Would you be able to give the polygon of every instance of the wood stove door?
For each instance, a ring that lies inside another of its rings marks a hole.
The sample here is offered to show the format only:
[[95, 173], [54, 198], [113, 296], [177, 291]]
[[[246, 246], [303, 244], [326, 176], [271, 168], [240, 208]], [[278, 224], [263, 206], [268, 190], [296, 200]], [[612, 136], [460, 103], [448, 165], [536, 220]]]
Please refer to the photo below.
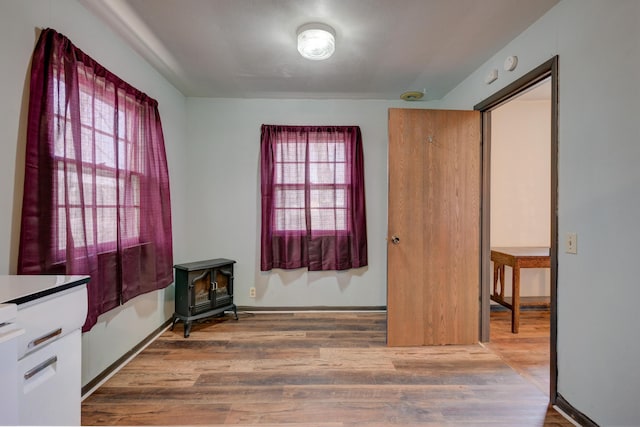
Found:
[[215, 305], [218, 307], [230, 304], [232, 303], [233, 295], [233, 265], [227, 265], [214, 270], [214, 274], [215, 280], [214, 279], [215, 295]]
[[215, 287], [212, 278], [212, 269], [206, 269], [204, 270], [196, 271], [190, 274], [190, 311], [190, 315], [194, 315], [200, 313], [210, 310], [215, 305]]

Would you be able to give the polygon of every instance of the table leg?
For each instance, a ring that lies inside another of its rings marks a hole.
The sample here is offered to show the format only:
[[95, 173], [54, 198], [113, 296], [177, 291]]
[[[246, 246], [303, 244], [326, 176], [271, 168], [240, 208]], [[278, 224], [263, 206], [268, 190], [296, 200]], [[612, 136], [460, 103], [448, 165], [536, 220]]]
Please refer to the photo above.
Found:
[[504, 295], [505, 291], [504, 286], [504, 272], [505, 268], [504, 264], [501, 264], [497, 262], [494, 262], [493, 290], [493, 296], [500, 299], [500, 301], [504, 301]]
[[516, 265], [512, 269], [513, 276], [512, 277], [512, 333], [518, 333], [519, 331], [520, 298], [520, 267]]

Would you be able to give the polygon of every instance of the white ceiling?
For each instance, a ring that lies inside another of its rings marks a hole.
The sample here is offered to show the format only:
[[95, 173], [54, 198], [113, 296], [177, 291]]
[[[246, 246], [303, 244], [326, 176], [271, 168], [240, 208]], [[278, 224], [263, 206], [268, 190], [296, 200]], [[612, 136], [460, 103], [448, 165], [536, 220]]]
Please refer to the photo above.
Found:
[[[109, 24], [186, 96], [203, 97], [359, 99], [398, 99], [401, 93], [409, 90], [426, 91], [425, 100], [440, 99], [471, 73], [552, 7], [559, 0], [101, 0], [80, 0], [84, 5]], [[332, 26], [336, 33], [336, 53], [327, 61], [310, 61], [301, 57], [296, 50], [296, 29], [308, 22], [321, 22]]]

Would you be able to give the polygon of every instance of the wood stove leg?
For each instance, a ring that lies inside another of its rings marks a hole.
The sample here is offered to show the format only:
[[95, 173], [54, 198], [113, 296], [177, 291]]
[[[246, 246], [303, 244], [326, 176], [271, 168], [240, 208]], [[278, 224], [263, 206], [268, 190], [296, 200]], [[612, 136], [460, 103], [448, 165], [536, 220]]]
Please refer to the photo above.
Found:
[[184, 338], [188, 338], [189, 337], [192, 324], [192, 322], [190, 321], [184, 321]]
[[235, 304], [232, 307], [232, 308], [234, 315], [234, 319], [237, 320], [238, 320], [237, 307]]
[[180, 319], [176, 316], [174, 316], [170, 330], [173, 331], [175, 326], [179, 321]]

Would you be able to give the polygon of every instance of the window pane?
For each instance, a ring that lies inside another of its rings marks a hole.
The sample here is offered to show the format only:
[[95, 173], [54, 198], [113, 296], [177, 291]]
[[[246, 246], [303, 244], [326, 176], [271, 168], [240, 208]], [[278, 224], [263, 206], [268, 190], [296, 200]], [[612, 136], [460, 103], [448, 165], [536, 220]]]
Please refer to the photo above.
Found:
[[80, 109], [80, 123], [87, 126], [92, 126], [93, 120], [93, 99], [92, 95], [88, 93], [84, 90], [79, 91], [80, 103], [79, 101]]
[[318, 142], [314, 143], [309, 143], [309, 158], [310, 162], [326, 162], [330, 161], [333, 162], [335, 158], [334, 154], [335, 150], [335, 144]]
[[[70, 214], [70, 220], [69, 225], [71, 228], [74, 247], [79, 248], [85, 246], [85, 229], [87, 233], [87, 245], [93, 245], [93, 212], [91, 209], [86, 211], [83, 222], [82, 209], [80, 208], [74, 208], [68, 210]], [[67, 222], [66, 211], [64, 207], [60, 207], [57, 211], [58, 236], [57, 234], [58, 244], [57, 246], [59, 250], [63, 250], [67, 248]]]
[[335, 183], [338, 184], [346, 184], [348, 181], [346, 174], [346, 164], [344, 163], [336, 163], [335, 166]]
[[57, 170], [56, 179], [57, 203], [60, 205], [65, 205], [65, 197], [64, 174], [64, 162], [56, 162], [56, 167]]
[[66, 126], [66, 121], [61, 117], [56, 117], [56, 120], [54, 120], [55, 125], [54, 136], [54, 155], [57, 157], [63, 157], [65, 154], [64, 129]]
[[64, 156], [70, 159], [75, 159], [76, 157], [75, 149], [74, 144], [74, 136], [72, 132], [72, 127], [70, 121], [61, 122], [61, 126], [60, 130], [62, 133], [60, 140], [63, 146], [60, 150], [64, 152]]
[[97, 132], [96, 131], [95, 136], [96, 165], [100, 165], [115, 168], [116, 164], [115, 145], [114, 147], [113, 135], [107, 135]]
[[[118, 137], [125, 137], [132, 134], [132, 130], [130, 128], [133, 120], [127, 120], [128, 116], [130, 116], [132, 110], [136, 107], [131, 103], [127, 103], [124, 109], [121, 108], [120, 111], [126, 111], [128, 114], [118, 114]], [[129, 122], [129, 128], [125, 125]]]
[[309, 158], [310, 162], [345, 162], [345, 144], [342, 142], [314, 142], [309, 144]]
[[121, 208], [120, 230], [123, 238], [130, 239], [135, 238], [139, 236], [139, 208], [134, 207]]
[[309, 166], [309, 178], [311, 184], [345, 184], [346, 180], [345, 163], [311, 163]]
[[304, 208], [305, 204], [305, 197], [304, 190], [300, 189], [286, 189], [276, 188], [274, 196], [274, 206], [277, 208]]
[[66, 94], [64, 90], [65, 86], [65, 82], [60, 77], [58, 70], [54, 66], [53, 71], [53, 102], [54, 108], [53, 115], [64, 115], [64, 108], [66, 104]]
[[312, 208], [310, 211], [311, 215], [311, 227], [313, 231], [323, 231], [342, 230], [346, 230], [346, 209], [316, 209]]
[[276, 169], [275, 182], [278, 184], [304, 184], [305, 180], [305, 167], [304, 163], [280, 163], [276, 165]]
[[343, 188], [338, 188], [340, 189], [335, 189], [335, 206], [338, 207], [345, 208], [347, 207], [346, 198], [347, 192], [348, 191]]
[[276, 143], [276, 162], [304, 162], [306, 157], [306, 145], [303, 143]]
[[[71, 208], [66, 211], [69, 213], [69, 226], [71, 230], [71, 235], [74, 247], [84, 247], [86, 242], [88, 246], [94, 244], [93, 239], [93, 219], [91, 210], [86, 210], [86, 215], [83, 215], [83, 208]], [[85, 236], [85, 230], [87, 233]]]
[[337, 162], [346, 162], [346, 157], [345, 155], [346, 147], [345, 143], [338, 143], [337, 145], [336, 143], [335, 160]]
[[100, 206], [97, 210], [97, 218], [98, 222], [97, 233], [98, 243], [116, 242], [117, 234], [117, 212], [115, 207], [104, 208]]
[[58, 249], [63, 251], [66, 247], [66, 219], [65, 208], [58, 208], [58, 236], [57, 234], [58, 242]]
[[93, 141], [93, 131], [90, 127], [83, 126], [81, 129], [81, 158], [83, 162], [92, 163], [94, 158]]
[[126, 143], [124, 139], [118, 139], [118, 168], [125, 170], [131, 170], [130, 165], [130, 157], [128, 151], [127, 153], [127, 148]]
[[[95, 208], [85, 208], [85, 212], [84, 221], [86, 233], [86, 242], [87, 246], [91, 246], [96, 244], [95, 239], [95, 227], [94, 222]], [[74, 244], [78, 247], [84, 246], [84, 242], [80, 241], [74, 241]]]
[[324, 188], [320, 189], [312, 189], [310, 192], [310, 208], [323, 208], [346, 207], [345, 189], [340, 188], [336, 189], [332, 188]]
[[82, 167], [83, 173], [82, 177], [83, 183], [84, 192], [83, 194], [85, 207], [87, 205], [93, 205], [94, 203], [93, 197], [94, 193], [93, 177], [92, 168], [88, 166]]
[[140, 206], [140, 180], [139, 176], [135, 175], [131, 175], [131, 189], [133, 197], [132, 202], [133, 206]]
[[145, 159], [143, 153], [147, 152], [146, 151], [145, 145], [138, 141], [133, 142], [135, 143], [129, 142], [127, 143], [128, 163], [127, 168], [129, 168], [132, 172], [136, 172], [143, 175], [146, 174], [145, 165]]
[[94, 125], [95, 129], [107, 134], [111, 135], [115, 134], [114, 124], [115, 110], [112, 106], [96, 97], [95, 102], [95, 123]]
[[68, 164], [66, 173], [62, 175], [67, 179], [62, 183], [67, 191], [67, 196], [69, 205], [73, 206], [77, 206], [81, 204], [81, 198], [78, 180], [78, 176], [75, 165], [71, 164]]
[[123, 176], [118, 180], [119, 196], [119, 204], [123, 206], [131, 206], [139, 204], [139, 194], [138, 177], [135, 175], [130, 175], [128, 176]]
[[310, 184], [329, 184], [334, 183], [334, 169], [333, 164], [325, 163], [313, 163], [309, 165], [310, 171]]
[[96, 202], [98, 206], [115, 206], [117, 198], [117, 192], [115, 174], [110, 174], [107, 172], [102, 172], [101, 174], [96, 176]]
[[281, 231], [288, 230], [295, 231], [306, 230], [306, 225], [305, 218], [304, 209], [275, 209], [275, 225], [276, 229]]

